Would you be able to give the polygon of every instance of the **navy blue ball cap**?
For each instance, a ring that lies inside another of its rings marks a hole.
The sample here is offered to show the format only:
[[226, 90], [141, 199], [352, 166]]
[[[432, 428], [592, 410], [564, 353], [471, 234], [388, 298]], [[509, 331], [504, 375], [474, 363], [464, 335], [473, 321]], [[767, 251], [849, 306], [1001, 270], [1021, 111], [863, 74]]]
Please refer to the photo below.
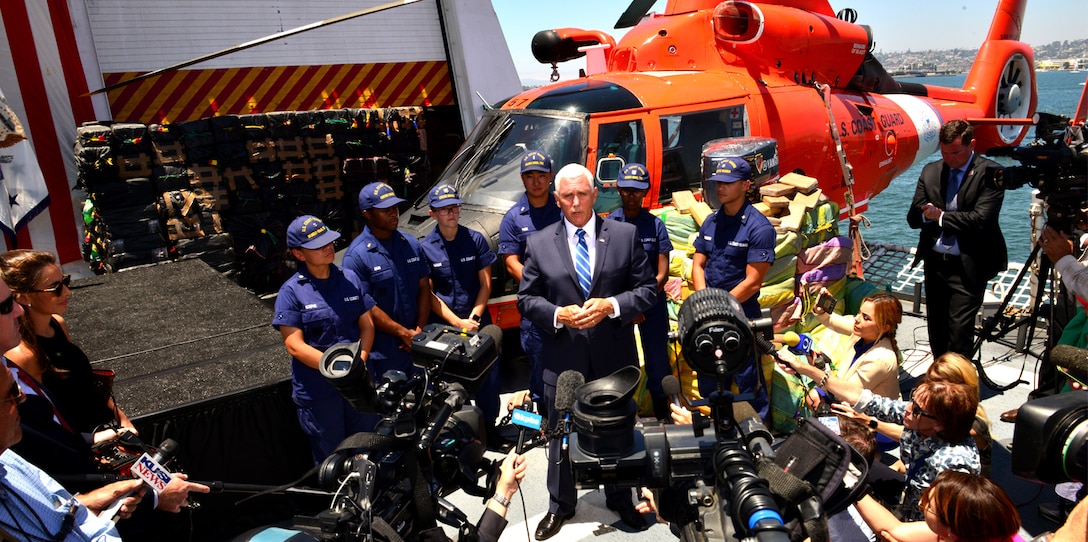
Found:
[[337, 232], [328, 228], [321, 219], [310, 215], [303, 215], [293, 220], [287, 228], [287, 247], [294, 248], [319, 249], [338, 239], [341, 235]]
[[365, 210], [373, 208], [384, 209], [394, 206], [406, 200], [396, 196], [395, 190], [389, 185], [383, 182], [375, 182], [367, 185], [362, 189], [359, 195], [359, 206], [360, 210]]
[[641, 190], [648, 190], [650, 186], [648, 171], [644, 165], [637, 163], [629, 163], [622, 169], [617, 182], [617, 186], [621, 188]]
[[729, 183], [738, 181], [751, 179], [751, 168], [747, 161], [739, 157], [728, 157], [718, 161], [713, 174], [707, 180], [718, 182]]
[[442, 183], [434, 187], [429, 194], [429, 206], [433, 208], [440, 208], [452, 205], [462, 205], [463, 201], [459, 197], [458, 193], [455, 187], [447, 183]]
[[521, 164], [521, 173], [533, 171], [537, 171], [549, 173], [552, 172], [552, 162], [549, 156], [542, 151], [535, 150], [531, 150], [526, 152], [523, 156]]

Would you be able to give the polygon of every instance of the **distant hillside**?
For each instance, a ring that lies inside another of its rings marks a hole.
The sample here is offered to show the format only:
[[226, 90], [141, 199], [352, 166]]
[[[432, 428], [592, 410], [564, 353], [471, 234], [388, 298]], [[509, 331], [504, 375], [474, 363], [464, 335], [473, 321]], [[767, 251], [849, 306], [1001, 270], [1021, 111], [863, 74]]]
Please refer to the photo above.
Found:
[[[936, 50], [893, 52], [875, 51], [874, 55], [889, 72], [902, 69], [926, 72], [964, 72], [969, 69], [977, 53], [977, 49], [953, 49], [949, 50]], [[1036, 62], [1084, 58], [1088, 58], [1088, 39], [1068, 41], [1056, 41], [1046, 45], [1033, 45]]]

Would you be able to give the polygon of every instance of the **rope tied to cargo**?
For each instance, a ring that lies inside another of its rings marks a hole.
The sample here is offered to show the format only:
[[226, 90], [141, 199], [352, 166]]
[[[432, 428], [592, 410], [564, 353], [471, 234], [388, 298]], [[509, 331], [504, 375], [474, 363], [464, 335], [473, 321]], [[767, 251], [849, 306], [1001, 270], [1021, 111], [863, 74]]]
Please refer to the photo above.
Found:
[[862, 222], [868, 227], [872, 226], [865, 217], [857, 214], [855, 199], [853, 192], [854, 180], [853, 169], [846, 155], [836, 123], [831, 104], [831, 90], [829, 85], [815, 82], [813, 84], [823, 100], [829, 121], [829, 131], [835, 146], [836, 155], [842, 170], [845, 189], [843, 195], [844, 201], [847, 205], [850, 222], [848, 234], [853, 243], [853, 247], [849, 275], [864, 279], [863, 267], [862, 262], [869, 257], [862, 254], [864, 243], [859, 227]]

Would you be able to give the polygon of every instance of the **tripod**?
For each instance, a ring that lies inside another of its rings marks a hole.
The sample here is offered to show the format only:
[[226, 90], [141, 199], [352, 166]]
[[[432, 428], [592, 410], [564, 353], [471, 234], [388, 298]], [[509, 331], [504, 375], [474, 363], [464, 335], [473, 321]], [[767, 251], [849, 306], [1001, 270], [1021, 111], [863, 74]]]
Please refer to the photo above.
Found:
[[[1029, 323], [1026, 344], [1030, 345], [1035, 329], [1034, 323], [1039, 314], [1043, 296], [1052, 271], [1052, 262], [1045, 256], [1039, 260], [1038, 282], [1034, 294], [1034, 302], [1028, 317], [1012, 322], [1005, 316], [1005, 312], [1020, 283], [1029, 270], [1033, 261], [1035, 261], [1041, 249], [1041, 244], [1036, 241], [1032, 251], [1002, 301], [995, 314], [985, 319], [972, 348], [970, 358], [978, 371], [980, 380], [989, 388], [998, 392], [1004, 392], [1028, 381], [1020, 379], [1003, 386], [996, 383], [988, 377], [982, 364], [980, 350], [984, 341], [992, 342], [1004, 337], [1011, 331]], [[1051, 348], [1049, 340], [1038, 359], [1046, 359]], [[1052, 318], [1048, 318], [1048, 327], [1052, 325]]]

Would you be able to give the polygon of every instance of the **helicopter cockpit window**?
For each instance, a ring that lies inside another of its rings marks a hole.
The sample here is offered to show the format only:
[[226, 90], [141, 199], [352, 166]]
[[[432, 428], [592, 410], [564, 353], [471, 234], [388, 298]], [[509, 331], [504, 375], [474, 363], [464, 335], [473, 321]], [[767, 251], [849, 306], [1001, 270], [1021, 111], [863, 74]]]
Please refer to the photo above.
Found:
[[599, 189], [595, 211], [600, 212], [608, 212], [620, 206], [620, 200], [614, 184], [623, 165], [631, 163], [646, 164], [646, 140], [642, 120], [632, 120], [623, 122], [600, 125], [598, 129], [596, 179]]
[[662, 163], [660, 201], [665, 202], [671, 201], [673, 191], [686, 190], [699, 191], [702, 183], [701, 160], [700, 154], [703, 144], [712, 139], [747, 136], [747, 119], [743, 105], [720, 109], [664, 116], [660, 117], [660, 125], [662, 141]]
[[[542, 150], [550, 156], [555, 170], [571, 162], [584, 163], [584, 146], [583, 139], [585, 120], [579, 117], [562, 118], [539, 115], [524, 115], [513, 114], [491, 120], [486, 131], [475, 130], [466, 145], [473, 145], [473, 159], [464, 159], [463, 166], [456, 173], [456, 180], [462, 198], [466, 203], [484, 206], [508, 207], [519, 199], [524, 191], [520, 176], [520, 161], [525, 152], [532, 150]], [[449, 183], [455, 179], [443, 179]]]
[[637, 120], [619, 123], [604, 124], [599, 127], [597, 145], [599, 159], [611, 155], [623, 159], [625, 164], [634, 162], [645, 164], [646, 158], [646, 151], [645, 136], [642, 122]]

